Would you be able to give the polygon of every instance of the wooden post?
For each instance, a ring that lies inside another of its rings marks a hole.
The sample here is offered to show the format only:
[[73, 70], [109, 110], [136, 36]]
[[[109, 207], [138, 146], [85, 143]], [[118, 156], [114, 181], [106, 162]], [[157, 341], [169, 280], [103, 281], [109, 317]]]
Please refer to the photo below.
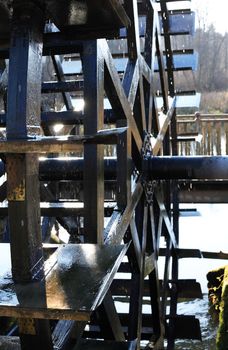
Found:
[[[42, 38], [44, 19], [42, 9], [32, 2], [25, 3], [15, 2], [14, 6], [10, 53], [7, 122], [7, 140], [29, 138], [39, 134], [40, 127], [41, 74], [42, 68]], [[12, 154], [7, 157], [7, 177], [8, 185], [9, 217], [12, 269], [12, 275], [15, 283], [21, 283], [32, 282], [43, 278], [43, 264], [42, 245], [40, 225], [40, 209], [38, 167], [38, 156], [30, 154]], [[41, 320], [22, 319], [19, 323], [19, 331], [22, 349], [52, 349], [52, 342], [47, 320]]]
[[[103, 243], [104, 213], [103, 215], [104, 207], [104, 176], [103, 165], [104, 149], [103, 145], [85, 145], [84, 150], [84, 208], [85, 212], [84, 219], [85, 242], [96, 243]], [[85, 42], [83, 49], [83, 54], [82, 59], [83, 63], [84, 83], [84, 98], [85, 102], [84, 115], [84, 133], [87, 135], [93, 134], [103, 128], [104, 120], [103, 109], [104, 87], [104, 62], [99, 44], [99, 40]]]

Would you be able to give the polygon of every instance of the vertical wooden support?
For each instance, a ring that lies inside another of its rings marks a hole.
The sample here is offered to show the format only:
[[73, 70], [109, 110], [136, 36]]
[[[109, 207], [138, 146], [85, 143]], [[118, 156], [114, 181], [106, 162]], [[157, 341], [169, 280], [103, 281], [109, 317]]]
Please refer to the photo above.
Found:
[[[103, 243], [104, 213], [104, 176], [103, 165], [104, 149], [102, 145], [85, 145], [84, 150], [84, 208], [85, 212], [84, 217], [85, 242], [96, 243]], [[103, 108], [104, 90], [104, 62], [100, 47], [100, 40], [88, 41], [84, 43], [82, 60], [83, 62], [84, 84], [84, 98], [85, 102], [84, 115], [84, 133], [88, 135], [96, 133], [99, 130], [103, 128], [104, 120]]]
[[[37, 7], [29, 5], [26, 11], [24, 7], [15, 7], [14, 12], [14, 23], [12, 31], [10, 54], [9, 73], [8, 103], [7, 118], [7, 138], [10, 139], [26, 138], [38, 134], [40, 129], [40, 109], [41, 87], [42, 53], [42, 38], [43, 24], [39, 17], [44, 18], [42, 13]], [[11, 244], [13, 277], [15, 281], [25, 282], [40, 278], [40, 273], [43, 265], [40, 229], [39, 192], [38, 171], [38, 157], [30, 154], [22, 154], [20, 155], [11, 155], [7, 157], [8, 189], [9, 211], [9, 220], [11, 235]], [[28, 15], [24, 16], [25, 10]]]
[[161, 312], [160, 297], [160, 291], [158, 271], [157, 261], [158, 257], [159, 245], [161, 230], [161, 217], [158, 208], [155, 204], [155, 200], [149, 208], [149, 223], [150, 227], [149, 232], [151, 236], [151, 240], [152, 248], [154, 255], [154, 267], [153, 271], [149, 275], [149, 284], [151, 299], [153, 329], [154, 332], [153, 337], [154, 344], [158, 344], [162, 347], [164, 339], [164, 324], [162, 318]]
[[[84, 220], [85, 242], [103, 244], [104, 240], [103, 234], [104, 224], [104, 166], [103, 162], [104, 154], [104, 147], [101, 145], [85, 145], [84, 150]], [[84, 97], [85, 103], [84, 116], [84, 133], [87, 135], [93, 134], [103, 128], [104, 122], [104, 110], [103, 106], [104, 92], [104, 61], [101, 48], [102, 41], [89, 41], [84, 44], [82, 57], [84, 78]], [[125, 339], [112, 297], [111, 293], [108, 293], [105, 298], [102, 304], [96, 312], [104, 338], [113, 338], [120, 341]]]
[[[41, 73], [42, 69], [42, 38], [44, 17], [41, 9], [34, 2], [22, 3], [15, 1], [14, 6], [10, 53], [7, 122], [7, 136], [8, 140], [29, 138], [39, 133], [40, 127]], [[9, 217], [12, 269], [13, 280], [17, 283], [32, 282], [43, 278], [43, 261], [40, 222], [38, 166], [38, 156], [29, 154], [7, 155], [7, 177], [8, 185]], [[22, 349], [52, 349], [52, 341], [47, 320], [21, 319], [19, 323], [19, 331]]]
[[[175, 327], [173, 319], [174, 319], [177, 313], [177, 309], [178, 295], [176, 285], [175, 283], [178, 279], [179, 267], [177, 254], [173, 253], [172, 256], [172, 279], [174, 282], [171, 289], [170, 317], [171, 317], [169, 325], [168, 349], [174, 349], [175, 344], [174, 331], [174, 327]], [[178, 182], [174, 180], [171, 183], [172, 192], [173, 206], [173, 229], [175, 236], [177, 244], [179, 243], [179, 197]], [[178, 156], [177, 139], [176, 110], [171, 121], [172, 147], [172, 156]]]
[[156, 102], [154, 81], [155, 77], [154, 71], [156, 54], [156, 41], [155, 36], [156, 38], [157, 14], [155, 10], [152, 3], [148, 0], [146, 2], [147, 13], [146, 26], [145, 40], [144, 57], [146, 62], [151, 70], [150, 85], [145, 89], [146, 93], [145, 94], [145, 103], [148, 109], [146, 117], [147, 125], [147, 131], [155, 136], [157, 135], [159, 127], [157, 107]]
[[39, 187], [38, 170], [38, 161], [37, 156], [28, 154], [21, 154], [19, 155], [11, 155], [7, 156], [7, 182], [8, 190], [7, 197], [9, 202], [8, 206], [11, 248], [12, 272], [13, 278], [15, 282], [23, 283], [41, 279], [43, 276], [43, 264], [42, 245], [40, 229]]
[[[128, 128], [128, 130], [118, 138], [117, 151], [117, 203], [118, 209], [123, 210], [127, 205], [130, 199], [131, 191], [131, 170], [132, 164], [131, 166], [132, 161], [131, 156], [131, 134]], [[117, 123], [117, 127], [121, 127], [126, 126], [126, 120], [118, 120]]]
[[[136, 62], [140, 55], [139, 27], [138, 18], [138, 9], [136, 0], [127, 0], [125, 4], [125, 9], [129, 17], [132, 18], [131, 25], [127, 29], [127, 33], [128, 51], [129, 61]], [[138, 127], [142, 138], [143, 136], [143, 131], [146, 130], [145, 104], [144, 98], [143, 81], [142, 75], [139, 73], [139, 83], [137, 95], [134, 108], [136, 123]], [[139, 72], [141, 73], [141, 68], [139, 64]]]
[[7, 116], [7, 135], [8, 139], [13, 139], [26, 138], [33, 135], [37, 135], [40, 131], [40, 105], [41, 91], [42, 49], [43, 15], [40, 9], [31, 2], [25, 3], [19, 6], [19, 2], [15, 2], [13, 21], [13, 27], [11, 33], [10, 60], [9, 67], [8, 101]]

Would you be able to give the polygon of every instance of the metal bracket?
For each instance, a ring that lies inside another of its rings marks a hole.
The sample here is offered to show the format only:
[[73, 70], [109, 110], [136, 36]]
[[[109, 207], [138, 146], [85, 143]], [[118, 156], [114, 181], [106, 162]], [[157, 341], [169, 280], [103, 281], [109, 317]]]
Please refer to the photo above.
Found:
[[[146, 199], [148, 205], [151, 205], [153, 202], [153, 197], [155, 188], [157, 185], [157, 181], [155, 180], [149, 181], [147, 177], [147, 172], [145, 171], [143, 175], [142, 185], [143, 185], [145, 195]], [[153, 137], [153, 135], [152, 134], [145, 131], [144, 132], [144, 139], [141, 153], [142, 153], [143, 160], [144, 159], [152, 155], [152, 144], [151, 140]]]
[[153, 135], [151, 133], [144, 131], [144, 139], [142, 148], [141, 153], [142, 153], [142, 157], [144, 158], [148, 156], [151, 156], [152, 154], [152, 144], [151, 139], [152, 141]]

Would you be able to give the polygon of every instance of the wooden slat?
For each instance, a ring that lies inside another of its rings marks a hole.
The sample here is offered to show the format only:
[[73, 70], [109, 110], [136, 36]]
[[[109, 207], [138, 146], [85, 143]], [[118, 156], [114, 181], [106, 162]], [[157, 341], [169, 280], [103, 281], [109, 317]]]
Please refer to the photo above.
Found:
[[[175, 328], [175, 332], [176, 338], [185, 339], [190, 339], [201, 340], [201, 334], [199, 320], [194, 317], [195, 316], [189, 315], [179, 315], [174, 318]], [[150, 314], [142, 314], [142, 322], [143, 328], [142, 326], [141, 340], [150, 340], [153, 335], [153, 325], [152, 320]], [[101, 336], [97, 327], [92, 325], [90, 328], [90, 330], [85, 332], [85, 337], [93, 337], [98, 338]], [[121, 313], [120, 316], [121, 323], [123, 324], [123, 329], [126, 334], [127, 331], [127, 326], [129, 322], [129, 315], [125, 313]], [[165, 337], [169, 336], [168, 335], [168, 327], [166, 327], [166, 332]]]
[[128, 342], [106, 341], [98, 340], [96, 340], [82, 339], [78, 345], [72, 350], [108, 350], [106, 349], [113, 350], [117, 350], [115, 349], [124, 350], [135, 350], [136, 348], [136, 341]]
[[161, 198], [159, 191], [156, 191], [156, 197], [160, 208], [161, 214], [163, 217], [165, 223], [171, 240], [174, 248], [177, 248], [177, 244], [175, 235], [173, 231], [172, 225], [169, 218], [164, 204]]
[[174, 325], [174, 333], [173, 335], [176, 340], [176, 338], [185, 339], [189, 339], [202, 340], [199, 320], [194, 317], [195, 316], [185, 315], [178, 315], [172, 319], [172, 321]]
[[[42, 202], [40, 203], [41, 215], [44, 216], [50, 217], [73, 216], [84, 216], [84, 203], [80, 202], [72, 202], [66, 201], [68, 202]], [[110, 215], [116, 206], [116, 204], [111, 202], [105, 202], [104, 205], [104, 210], [105, 216], [110, 216]], [[8, 215], [8, 207], [7, 203], [4, 202], [4, 203], [0, 205], [0, 216], [4, 217]]]
[[[102, 145], [85, 145], [84, 150], [84, 170], [83, 175], [84, 197], [84, 202], [85, 214], [84, 218], [85, 238], [85, 242], [90, 243], [103, 243], [103, 237], [104, 217], [102, 208], [104, 204], [104, 149]], [[100, 47], [99, 41], [89, 41], [84, 43], [82, 56], [84, 80], [84, 93], [85, 105], [84, 110], [85, 114], [84, 123], [84, 132], [89, 135], [99, 132], [99, 130], [103, 128], [104, 122], [104, 61]]]
[[135, 189], [132, 195], [131, 199], [123, 213], [121, 220], [115, 232], [114, 232], [106, 237], [105, 243], [109, 245], [116, 244], [118, 244], [118, 242], [121, 242], [129, 226], [136, 207], [140, 199], [143, 192], [143, 189], [140, 180], [137, 184]]
[[8, 252], [6, 261], [9, 265], [1, 266], [1, 292], [6, 296], [0, 300], [0, 315], [5, 316], [22, 318], [27, 317], [53, 319], [64, 319], [84, 321], [88, 321], [92, 311], [101, 303], [124, 256], [128, 246], [100, 246], [91, 244], [73, 245], [72, 244], [64, 245], [57, 249], [45, 263], [46, 276], [44, 281], [24, 284], [16, 284], [15, 286], [10, 278], [10, 264], [9, 245], [3, 244], [0, 248]]
[[171, 107], [169, 110], [165, 116], [164, 114], [164, 120], [161, 126], [158, 134], [156, 138], [153, 142], [152, 144], [153, 154], [154, 156], [158, 155], [159, 151], [162, 146], [163, 141], [168, 128], [172, 118], [175, 108], [175, 104], [176, 102], [174, 97], [174, 99]]
[[[106, 42], [104, 40], [102, 43], [102, 48], [103, 56], [105, 60], [105, 65], [107, 69], [108, 76], [106, 76], [106, 80], [107, 82], [107, 78], [109, 77], [110, 82], [118, 97], [118, 102], [121, 109], [123, 113], [123, 118], [125, 118], [128, 120], [128, 124], [134, 137], [139, 152], [141, 151], [142, 145], [142, 140], [140, 135], [134, 118], [133, 115], [131, 107], [128, 101], [122, 85], [117, 71], [114, 65], [112, 57], [108, 46]], [[116, 108], [116, 104], [111, 107]], [[109, 100], [112, 97], [110, 96], [109, 96]], [[115, 100], [115, 103], [117, 103], [117, 100]], [[112, 104], [112, 101], [110, 100], [111, 104]]]
[[97, 144], [116, 144], [118, 135], [126, 131], [126, 128], [122, 128], [118, 129], [113, 129], [101, 130], [96, 134], [92, 136], [78, 136], [46, 137], [24, 140], [16, 141], [18, 140], [8, 140], [0, 141], [0, 152], [5, 153], [55, 153], [74, 152], [82, 149], [82, 144], [88, 143]]
[[[203, 297], [200, 285], [196, 280], [192, 279], [180, 279], [176, 281], [169, 280], [168, 283], [175, 286], [177, 290], [179, 300], [180, 299], [188, 299], [201, 298]], [[117, 301], [125, 300], [120, 297], [128, 297], [132, 288], [132, 284], [130, 279], [114, 279], [111, 285], [111, 291]], [[146, 297], [150, 296], [150, 284], [149, 280], [144, 280], [144, 285], [143, 296]], [[170, 296], [170, 288], [168, 285], [167, 288], [168, 296]], [[159, 282], [159, 288], [161, 288], [163, 281], [161, 280], [157, 282]], [[148, 300], [145, 299], [143, 303], [147, 304]]]

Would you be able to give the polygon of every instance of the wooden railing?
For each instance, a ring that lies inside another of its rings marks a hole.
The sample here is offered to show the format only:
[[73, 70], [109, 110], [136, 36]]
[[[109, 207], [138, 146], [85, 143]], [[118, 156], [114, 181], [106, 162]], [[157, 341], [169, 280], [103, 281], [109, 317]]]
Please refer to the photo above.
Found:
[[197, 114], [195, 115], [181, 115], [177, 117], [177, 129], [179, 142], [178, 145], [179, 155], [228, 155], [228, 114], [218, 115], [205, 115]]

